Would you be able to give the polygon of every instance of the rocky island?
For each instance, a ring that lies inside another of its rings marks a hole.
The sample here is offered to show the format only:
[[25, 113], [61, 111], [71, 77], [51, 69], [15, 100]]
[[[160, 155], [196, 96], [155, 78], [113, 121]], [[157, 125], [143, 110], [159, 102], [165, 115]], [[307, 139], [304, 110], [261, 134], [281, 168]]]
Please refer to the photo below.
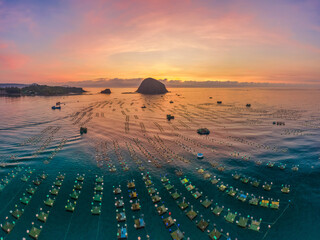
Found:
[[144, 94], [163, 94], [168, 92], [164, 84], [157, 80], [152, 78], [147, 78], [143, 80], [140, 85], [136, 92]]
[[111, 90], [107, 88], [107, 89], [104, 90], [99, 93], [106, 94], [111, 94]]

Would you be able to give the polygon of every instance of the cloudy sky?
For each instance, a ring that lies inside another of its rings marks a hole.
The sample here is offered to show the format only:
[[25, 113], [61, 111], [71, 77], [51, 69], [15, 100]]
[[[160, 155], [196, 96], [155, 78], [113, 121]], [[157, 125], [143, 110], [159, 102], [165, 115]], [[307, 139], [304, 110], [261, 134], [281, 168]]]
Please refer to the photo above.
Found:
[[203, 81], [223, 81], [320, 84], [320, 0], [162, 0], [0, 0], [0, 83], [52, 83], [88, 80], [102, 78], [137, 78], [152, 77], [164, 79]]

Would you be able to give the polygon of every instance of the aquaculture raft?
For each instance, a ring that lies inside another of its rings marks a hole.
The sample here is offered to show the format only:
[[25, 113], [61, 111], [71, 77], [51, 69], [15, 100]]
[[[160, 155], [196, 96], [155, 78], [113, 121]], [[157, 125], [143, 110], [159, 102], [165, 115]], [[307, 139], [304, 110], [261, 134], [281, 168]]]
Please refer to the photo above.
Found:
[[188, 208], [189, 205], [187, 205], [189, 204], [184, 201], [181, 202], [177, 205], [179, 206], [181, 210], [186, 210], [184, 209]]
[[190, 211], [186, 213], [187, 217], [191, 220], [193, 220], [197, 215], [197, 214], [192, 208]]
[[41, 228], [38, 228], [33, 226], [30, 231], [28, 231], [29, 236], [32, 238], [37, 240], [41, 232]]
[[126, 221], [126, 216], [124, 211], [122, 212], [119, 213], [119, 211], [116, 216], [117, 221], [120, 222]]
[[38, 214], [36, 214], [37, 219], [40, 221], [45, 223], [46, 222], [49, 215], [49, 211], [46, 212], [42, 211]]
[[184, 234], [178, 229], [170, 234], [172, 235], [171, 236], [173, 240], [182, 240], [184, 238]]
[[14, 227], [15, 226], [15, 222], [14, 221], [12, 222], [7, 222], [9, 221], [5, 222], [4, 224], [1, 224], [1, 228], [7, 233], [10, 233]]
[[80, 191], [73, 190], [73, 191], [70, 195], [70, 196], [72, 199], [77, 200], [79, 198], [80, 192]]
[[51, 207], [52, 207], [55, 201], [56, 200], [49, 197], [44, 201], [44, 203], [45, 205]]
[[259, 221], [255, 220], [252, 220], [251, 224], [249, 225], [249, 229], [255, 231], [259, 231], [260, 230], [261, 218]]
[[145, 223], [143, 219], [144, 218], [138, 218], [140, 219], [135, 219], [134, 222], [134, 226], [136, 229], [140, 229], [145, 227]]
[[30, 196], [26, 196], [24, 193], [22, 198], [20, 198], [20, 202], [24, 204], [24, 205], [28, 205], [32, 197]]
[[141, 209], [141, 207], [139, 202], [134, 202], [136, 203], [133, 203], [131, 207], [132, 211], [137, 211]]
[[116, 200], [115, 204], [116, 208], [122, 208], [124, 206], [124, 202], [121, 198], [120, 200]]
[[93, 206], [91, 210], [92, 215], [100, 215], [101, 213], [101, 206]]
[[128, 234], [127, 233], [127, 229], [126, 227], [122, 227], [118, 229], [117, 235], [117, 239], [127, 239]]
[[237, 224], [239, 227], [246, 228], [248, 222], [248, 218], [244, 217], [240, 217], [240, 218], [237, 222]]
[[233, 223], [237, 215], [237, 213], [227, 212], [229, 213], [225, 216], [225, 220], [228, 222]]
[[213, 214], [217, 215], [215, 216], [220, 216], [220, 215], [224, 208], [223, 207], [219, 207], [218, 205], [213, 209], [212, 213], [213, 211]]
[[166, 209], [165, 205], [160, 205], [162, 206], [157, 207], [157, 211], [160, 216], [167, 212], [167, 207]]
[[67, 205], [65, 207], [66, 211], [70, 212], [74, 212], [76, 204], [76, 201], [72, 202], [69, 200], [68, 199]]
[[202, 202], [202, 205], [206, 208], [210, 207], [212, 203], [210, 200], [206, 199]]
[[214, 229], [209, 233], [209, 237], [213, 240], [216, 240], [220, 239], [221, 235], [221, 234], [216, 228]]
[[19, 219], [22, 215], [24, 213], [24, 209], [21, 209], [21, 210], [17, 208], [13, 211], [10, 211], [11, 214], [14, 218]]
[[170, 215], [169, 217], [168, 217], [164, 219], [163, 220], [164, 223], [166, 227], [167, 228], [171, 227], [174, 223], [174, 221]]
[[203, 219], [201, 219], [197, 224], [197, 226], [203, 233], [208, 226], [209, 225], [208, 222]]

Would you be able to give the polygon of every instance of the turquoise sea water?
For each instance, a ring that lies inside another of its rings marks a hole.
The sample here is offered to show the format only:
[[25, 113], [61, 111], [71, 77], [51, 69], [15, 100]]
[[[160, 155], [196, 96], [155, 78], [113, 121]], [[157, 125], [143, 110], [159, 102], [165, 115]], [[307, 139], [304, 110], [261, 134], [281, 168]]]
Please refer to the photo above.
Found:
[[[1, 229], [0, 238], [9, 239], [31, 239], [26, 232], [34, 226], [42, 230], [38, 239], [117, 239], [117, 229], [127, 225], [128, 239], [171, 239], [170, 234], [178, 229], [184, 233], [184, 239], [210, 239], [208, 233], [215, 228], [222, 233], [221, 239], [229, 238], [242, 240], [253, 239], [318, 239], [320, 231], [320, 141], [320, 90], [274, 89], [171, 89], [170, 93], [160, 96], [145, 96], [138, 94], [120, 94], [134, 89], [112, 89], [112, 95], [97, 94], [98, 89], [89, 89], [89, 93], [81, 96], [0, 98], [0, 187], [0, 223], [4, 226], [6, 222], [16, 221], [9, 235]], [[153, 185], [161, 199], [157, 206], [164, 204], [169, 210], [161, 219], [142, 179], [148, 174]], [[73, 190], [77, 174], [85, 174], [83, 186], [73, 213], [64, 210]], [[53, 206], [48, 208], [44, 203], [60, 172], [66, 175]], [[23, 205], [20, 200], [30, 186], [36, 186], [31, 182], [44, 172], [49, 175], [37, 188], [28, 205]], [[141, 211], [132, 211], [130, 199], [127, 184], [134, 178]], [[279, 210], [248, 204], [252, 196], [266, 200], [279, 202]], [[115, 197], [123, 198], [127, 221], [118, 223], [116, 219]], [[104, 181], [101, 205], [93, 199], [97, 176], [102, 176]], [[36, 216], [41, 209], [50, 212], [46, 223], [39, 222]], [[174, 188], [168, 192], [160, 181], [162, 176], [167, 176]], [[146, 226], [142, 229], [135, 229], [133, 220], [140, 217], [144, 219]], [[261, 220], [259, 233], [248, 228], [252, 220]], [[189, 192], [180, 180], [185, 177], [197, 188]], [[207, 127], [211, 132], [209, 136], [200, 136], [195, 131], [201, 127]], [[176, 222], [167, 229], [162, 220], [170, 215]], [[237, 215], [233, 223], [227, 222], [224, 217], [228, 214], [228, 209]], [[9, 213], [16, 208], [25, 210], [18, 220]], [[238, 227], [236, 220], [249, 216], [246, 228]], [[196, 225], [202, 218], [209, 224], [203, 233]], [[215, 204], [225, 207], [220, 216], [212, 214]], [[91, 206], [101, 206], [101, 215], [91, 215]], [[185, 215], [192, 208], [198, 215], [193, 221]], [[184, 201], [190, 205], [185, 211], [180, 209], [176, 201]], [[235, 173], [249, 179], [247, 184], [233, 178]], [[281, 193], [282, 185], [290, 185], [290, 194]], [[200, 203], [208, 198], [213, 204], [207, 209]], [[122, 191], [121, 195], [113, 195], [113, 188], [120, 185]], [[80, 126], [86, 126], [89, 132], [80, 136]], [[61, 102], [61, 110], [51, 110], [57, 101]], [[236, 192], [236, 197], [228, 196], [231, 185]], [[272, 182], [271, 191], [264, 190], [262, 186]], [[176, 118], [168, 123], [166, 114], [173, 114]], [[248, 198], [243, 202], [236, 198], [242, 193]], [[170, 195], [176, 192], [181, 196], [175, 201]], [[23, 175], [31, 176], [27, 182], [20, 181]], [[204, 153], [204, 159], [196, 159], [196, 153]], [[228, 188], [223, 192], [218, 189], [221, 183]], [[250, 183], [256, 180], [261, 182], [257, 188]], [[203, 195], [197, 199], [192, 196], [197, 191]], [[184, 172], [182, 176], [177, 176], [176, 170]], [[210, 182], [215, 178], [220, 181], [216, 184]], [[272, 122], [285, 122], [284, 126]], [[109, 171], [114, 166], [117, 172]], [[252, 107], [245, 107], [249, 102]], [[268, 167], [268, 162], [275, 166]], [[282, 170], [278, 166], [286, 166]]]

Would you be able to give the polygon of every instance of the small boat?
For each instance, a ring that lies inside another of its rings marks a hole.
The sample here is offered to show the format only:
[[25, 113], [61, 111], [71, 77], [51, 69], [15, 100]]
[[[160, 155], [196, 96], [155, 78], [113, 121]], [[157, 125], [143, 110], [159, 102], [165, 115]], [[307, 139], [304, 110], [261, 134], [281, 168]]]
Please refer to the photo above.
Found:
[[80, 127], [80, 134], [86, 133], [85, 134], [87, 133], [87, 128], [85, 127]]
[[174, 116], [170, 114], [167, 114], [167, 120], [170, 121], [172, 119], [174, 119]]
[[197, 158], [199, 159], [203, 159], [204, 157], [205, 156], [201, 153], [197, 153]]
[[274, 120], [273, 125], [279, 125], [281, 126], [285, 125], [285, 122], [275, 122]]
[[61, 109], [61, 103], [60, 102], [56, 102], [56, 105], [54, 106], [52, 106], [52, 110], [59, 109]]

